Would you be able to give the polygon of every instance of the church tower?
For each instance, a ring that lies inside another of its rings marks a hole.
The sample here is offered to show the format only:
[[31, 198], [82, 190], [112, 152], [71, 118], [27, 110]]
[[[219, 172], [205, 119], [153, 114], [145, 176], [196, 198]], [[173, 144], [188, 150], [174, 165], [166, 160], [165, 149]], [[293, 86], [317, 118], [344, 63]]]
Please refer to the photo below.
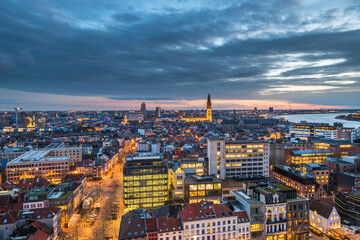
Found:
[[212, 121], [212, 107], [210, 94], [208, 94], [207, 104], [206, 117], [207, 121], [213, 122]]

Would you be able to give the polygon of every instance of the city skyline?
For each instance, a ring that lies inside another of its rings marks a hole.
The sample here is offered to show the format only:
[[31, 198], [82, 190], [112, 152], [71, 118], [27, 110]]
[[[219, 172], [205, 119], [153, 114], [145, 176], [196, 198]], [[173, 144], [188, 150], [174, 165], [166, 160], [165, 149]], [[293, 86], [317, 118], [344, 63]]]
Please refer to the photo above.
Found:
[[103, 3], [92, 1], [64, 2], [63, 1], [26, 1], [0, 1], [0, 21], [4, 24], [0, 31], [0, 111], [7, 111], [9, 107], [22, 107], [25, 111], [48, 110], [137, 110], [144, 100], [150, 109], [160, 106], [165, 109], [205, 109], [205, 96], [210, 93], [213, 99], [213, 109], [266, 109], [271, 106], [279, 109], [360, 108], [360, 64], [359, 60], [360, 46], [360, 8], [356, 1], [231, 1], [142, 1], [135, 3], [128, 1], [110, 1]]

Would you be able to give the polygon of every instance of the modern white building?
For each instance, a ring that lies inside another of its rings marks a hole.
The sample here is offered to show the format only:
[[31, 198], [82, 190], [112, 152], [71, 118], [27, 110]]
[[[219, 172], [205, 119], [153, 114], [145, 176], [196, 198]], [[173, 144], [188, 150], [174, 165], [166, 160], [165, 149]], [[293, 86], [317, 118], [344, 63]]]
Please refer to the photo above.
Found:
[[355, 141], [355, 133], [356, 133], [354, 128], [344, 128], [341, 126], [330, 126], [329, 124], [317, 123], [303, 123], [299, 124], [295, 124], [290, 127], [289, 131], [291, 135], [294, 134], [294, 137], [297, 138], [305, 140], [309, 137], [322, 137], [328, 139], [350, 140], [352, 143], [354, 139]]
[[219, 139], [207, 139], [207, 154], [209, 161], [208, 172], [209, 170], [209, 175], [215, 175], [222, 180], [229, 178], [249, 176], [259, 175], [269, 177], [269, 143], [264, 141], [227, 141]]
[[7, 179], [12, 182], [16, 183], [23, 178], [27, 178], [42, 177], [50, 181], [55, 182], [60, 182], [63, 177], [68, 174], [69, 168], [71, 164], [75, 162], [82, 161], [82, 147], [70, 147], [50, 148], [46, 148], [37, 150], [32, 150], [23, 154], [18, 157], [7, 163], [6, 167], [6, 171]]

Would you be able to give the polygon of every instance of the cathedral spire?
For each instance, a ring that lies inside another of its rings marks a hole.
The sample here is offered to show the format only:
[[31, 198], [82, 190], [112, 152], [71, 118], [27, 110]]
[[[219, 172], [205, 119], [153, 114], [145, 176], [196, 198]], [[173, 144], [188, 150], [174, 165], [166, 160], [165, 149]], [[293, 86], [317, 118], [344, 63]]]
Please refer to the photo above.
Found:
[[208, 95], [207, 102], [207, 106], [206, 115], [207, 121], [213, 122], [212, 121], [212, 110], [211, 97], [209, 93]]

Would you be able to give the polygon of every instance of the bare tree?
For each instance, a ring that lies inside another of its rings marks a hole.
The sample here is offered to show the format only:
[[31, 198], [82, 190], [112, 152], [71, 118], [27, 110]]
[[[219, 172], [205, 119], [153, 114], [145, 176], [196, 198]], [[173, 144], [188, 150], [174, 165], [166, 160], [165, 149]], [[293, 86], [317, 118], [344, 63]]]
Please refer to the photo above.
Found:
[[111, 204], [112, 206], [110, 199], [107, 199], [103, 205], [99, 215], [97, 218], [96, 223], [92, 229], [92, 234], [91, 239], [104, 239], [107, 235], [109, 232], [110, 225], [111, 209]]
[[71, 231], [70, 233], [71, 239], [75, 240], [79, 240], [82, 234], [83, 234], [83, 230], [81, 226], [82, 222], [80, 221], [78, 221], [75, 226]]

